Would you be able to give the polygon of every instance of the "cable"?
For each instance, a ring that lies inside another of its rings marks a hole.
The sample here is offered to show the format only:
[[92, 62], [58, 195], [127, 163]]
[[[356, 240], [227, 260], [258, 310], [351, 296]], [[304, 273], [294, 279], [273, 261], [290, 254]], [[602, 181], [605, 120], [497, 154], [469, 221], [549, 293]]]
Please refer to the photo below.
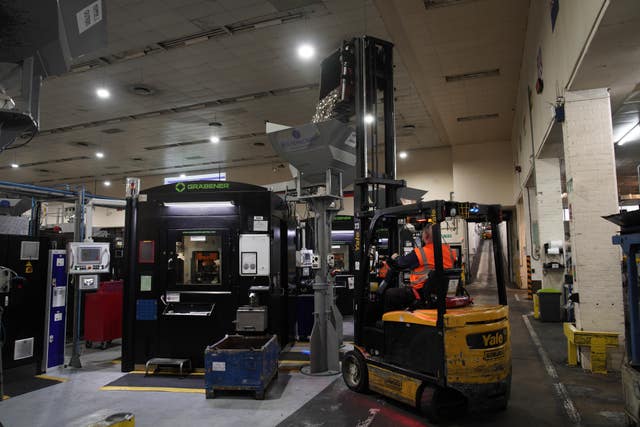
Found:
[[16, 146], [11, 146], [11, 143], [8, 144], [0, 148], [0, 153], [4, 152], [3, 151], [16, 149], [24, 147], [31, 142], [38, 132], [34, 130], [32, 133], [30, 138], [25, 142], [20, 145]]

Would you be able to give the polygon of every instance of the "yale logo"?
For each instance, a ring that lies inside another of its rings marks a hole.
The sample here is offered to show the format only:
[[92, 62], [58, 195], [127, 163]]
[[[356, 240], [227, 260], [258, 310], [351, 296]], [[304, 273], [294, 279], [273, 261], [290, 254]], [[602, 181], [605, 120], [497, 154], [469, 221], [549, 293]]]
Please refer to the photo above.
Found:
[[484, 347], [492, 347], [502, 345], [504, 341], [504, 335], [498, 331], [499, 332], [487, 334], [482, 335], [483, 343]]
[[472, 349], [484, 349], [502, 346], [506, 343], [507, 335], [507, 328], [502, 329], [485, 333], [474, 334], [466, 336], [467, 345]]

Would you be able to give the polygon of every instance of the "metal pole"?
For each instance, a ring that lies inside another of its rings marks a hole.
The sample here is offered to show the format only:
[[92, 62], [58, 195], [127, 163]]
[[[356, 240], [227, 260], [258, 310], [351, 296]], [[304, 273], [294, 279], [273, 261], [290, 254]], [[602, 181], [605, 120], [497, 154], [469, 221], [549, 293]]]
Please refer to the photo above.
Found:
[[499, 305], [507, 305], [506, 283], [505, 280], [503, 260], [503, 254], [500, 235], [499, 224], [496, 220], [491, 221], [492, 233], [492, 238], [494, 257], [495, 272], [498, 290]]
[[[74, 308], [75, 314], [73, 328], [73, 342], [71, 360], [70, 358], [69, 366], [76, 368], [81, 368], [82, 366], [80, 359], [80, 333], [82, 317], [81, 300], [78, 277], [73, 277], [74, 301]], [[84, 241], [84, 219], [85, 197], [85, 189], [83, 185], [78, 194], [78, 200], [76, 204], [76, 219], [74, 240], [80, 242]]]
[[[4, 397], [3, 374], [2, 352], [4, 343], [4, 336], [2, 330], [0, 330], [0, 398], [0, 402], [2, 402]], [[4, 309], [1, 304], [0, 306], [0, 329], [2, 328], [2, 317]]]
[[135, 364], [134, 353], [135, 309], [136, 276], [137, 254], [136, 246], [137, 238], [137, 196], [127, 197], [126, 203], [125, 220], [125, 257], [128, 261], [123, 290], [123, 306], [122, 357], [121, 372], [129, 372], [134, 370]]

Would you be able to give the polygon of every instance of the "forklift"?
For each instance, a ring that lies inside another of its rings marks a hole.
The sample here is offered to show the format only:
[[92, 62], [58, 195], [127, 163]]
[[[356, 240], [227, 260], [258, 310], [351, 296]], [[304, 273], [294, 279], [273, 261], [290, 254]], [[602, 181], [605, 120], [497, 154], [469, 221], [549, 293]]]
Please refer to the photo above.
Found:
[[[401, 205], [407, 187], [405, 181], [396, 179], [396, 155], [392, 43], [372, 37], [360, 37], [344, 43], [342, 49], [324, 62], [321, 92], [328, 93], [325, 70], [340, 70], [338, 99], [335, 117], [351, 113], [355, 115], [356, 143], [354, 194], [354, 248], [355, 258], [354, 349], [345, 354], [342, 364], [343, 379], [350, 389], [359, 392], [373, 391], [418, 408], [434, 421], [452, 409], [457, 411], [459, 407], [505, 409], [510, 395], [511, 367], [510, 332], [501, 242], [498, 225], [501, 220], [500, 206], [437, 200]], [[434, 295], [428, 292], [423, 303], [401, 311], [381, 312], [384, 296], [378, 294], [375, 270], [380, 252], [401, 252], [400, 236], [408, 220], [427, 221], [432, 224], [435, 266], [425, 287], [435, 290]], [[452, 219], [491, 224], [497, 286], [497, 303], [488, 305], [473, 304], [460, 285], [461, 269], [445, 270], [443, 266], [441, 222]], [[340, 64], [325, 67], [329, 59]], [[430, 163], [425, 157], [425, 168]]]

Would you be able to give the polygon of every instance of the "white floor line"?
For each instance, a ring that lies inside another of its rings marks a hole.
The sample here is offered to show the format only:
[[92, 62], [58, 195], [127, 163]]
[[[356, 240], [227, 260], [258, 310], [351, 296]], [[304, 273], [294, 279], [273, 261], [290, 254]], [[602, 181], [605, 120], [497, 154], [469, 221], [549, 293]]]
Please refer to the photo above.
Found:
[[516, 294], [518, 293], [514, 294], [514, 296], [516, 300], [516, 301], [520, 302], [520, 299], [518, 294]]
[[559, 380], [557, 372], [541, 343], [537, 334], [530, 323], [529, 315], [523, 313], [522, 317], [525, 324], [542, 360], [548, 375], [552, 378], [554, 390], [561, 400], [565, 412], [573, 425], [580, 426], [581, 424], [581, 418], [579, 413], [568, 393], [564, 385]]

